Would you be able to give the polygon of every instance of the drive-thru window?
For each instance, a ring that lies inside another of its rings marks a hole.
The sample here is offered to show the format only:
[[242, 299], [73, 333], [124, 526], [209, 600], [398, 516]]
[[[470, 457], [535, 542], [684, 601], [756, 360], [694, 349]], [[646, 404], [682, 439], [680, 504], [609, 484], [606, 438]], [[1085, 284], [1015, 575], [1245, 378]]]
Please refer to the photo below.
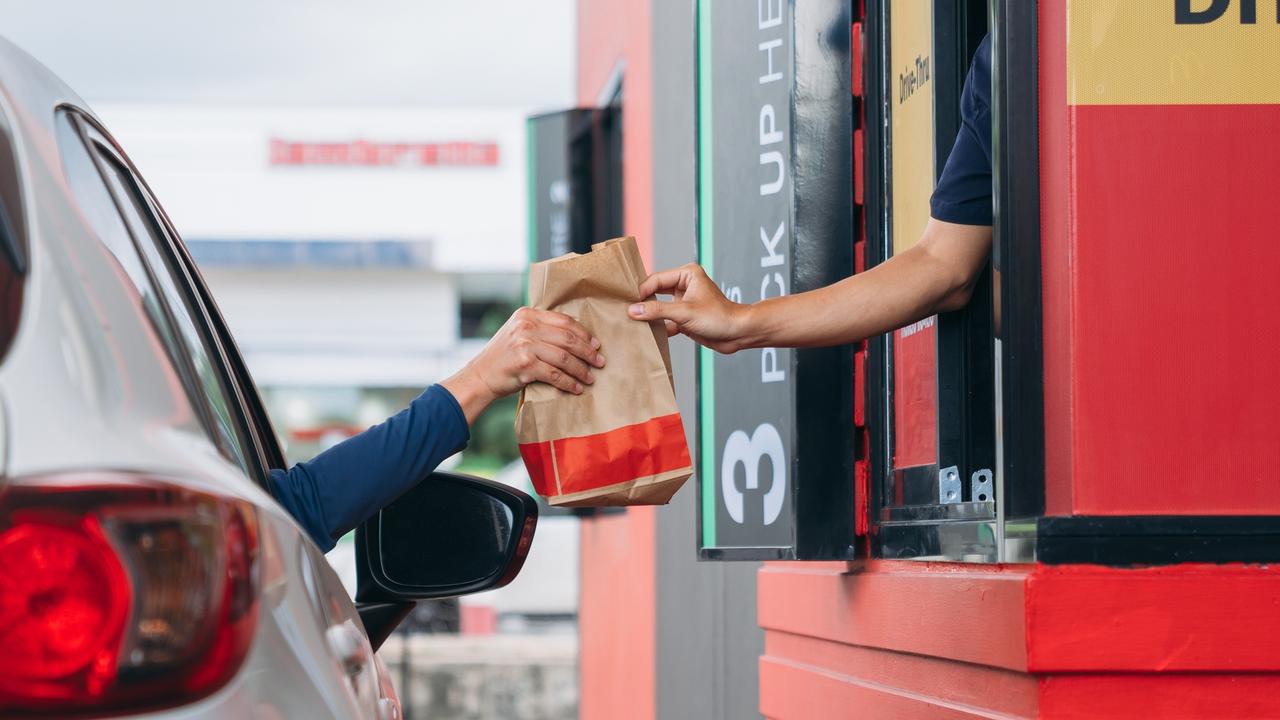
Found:
[[[929, 215], [929, 198], [960, 124], [960, 95], [968, 64], [987, 29], [987, 3], [881, 2], [865, 20], [840, 2], [790, 7], [780, 3], [738, 4], [703, 1], [698, 14], [698, 224], [701, 262], [731, 298], [746, 302], [823, 286], [903, 251], [919, 238]], [[856, 556], [852, 538], [871, 523], [874, 552], [887, 557], [997, 558], [996, 362], [991, 270], [984, 272], [968, 309], [926, 319], [855, 347], [814, 350], [763, 349], [727, 356], [701, 351], [701, 552], [705, 559], [838, 559]]]
[[[655, 119], [692, 103], [694, 236], [654, 237], [654, 243], [697, 244], [698, 260], [731, 299], [748, 302], [823, 286], [885, 261], [914, 244], [930, 215], [929, 199], [959, 130], [961, 89], [977, 46], [990, 37], [993, 237], [990, 259], [967, 305], [855, 345], [821, 350], [752, 349], [729, 355], [697, 350], [697, 408], [682, 406], [686, 424], [696, 426], [696, 504], [657, 512], [694, 525], [681, 550], [704, 561], [762, 561], [752, 588], [711, 582], [688, 593], [691, 571], [667, 585], [672, 543], [662, 539], [656, 564], [631, 563], [633, 553], [653, 536], [644, 513], [590, 521], [608, 570], [584, 562], [584, 577], [638, 578], [633, 596], [681, 599], [657, 604], [653, 679], [631, 683], [630, 668], [584, 632], [584, 699], [627, 697], [645, 718], [644, 694], [687, 690], [685, 679], [712, 666], [711, 708], [731, 707], [731, 694], [757, 681], [760, 714], [770, 718], [866, 717], [1272, 717], [1280, 667], [1275, 601], [1280, 585], [1280, 496], [1274, 492], [1279, 321], [1271, 288], [1280, 263], [1272, 202], [1280, 160], [1280, 28], [1276, 3], [1239, 0], [816, 0], [812, 2], [698, 0], [689, 28], [667, 19], [649, 44], [654, 53], [690, 46], [681, 73], [696, 73], [687, 95], [652, 98]], [[603, 594], [582, 606], [599, 628], [650, 616]], [[595, 42], [598, 22], [579, 31], [591, 79], [618, 61]], [[727, 661], [755, 623], [764, 631], [757, 664], [745, 670]], [[657, 177], [677, 175], [689, 160], [645, 141]], [[627, 44], [627, 72], [648, 79], [650, 56]], [[730, 717], [697, 704], [659, 701], [692, 717]], [[649, 204], [648, 188], [628, 184], [625, 201]], [[701, 563], [703, 576], [742, 565]], [[678, 643], [663, 633], [662, 622], [684, 629]], [[672, 72], [653, 88], [679, 87]]]
[[[997, 192], [996, 247], [966, 309], [929, 317], [855, 347], [814, 350], [762, 349], [725, 357], [704, 349], [700, 356], [700, 546], [708, 559], [839, 559], [857, 556], [851, 536], [866, 535], [872, 556], [994, 562], [1028, 546], [1004, 540], [1009, 520], [1042, 514], [1036, 438], [1039, 282], [1034, 74], [995, 71], [992, 97], [1004, 114], [994, 122]], [[960, 127], [960, 98], [970, 63], [990, 25], [987, 2], [873, 2], [863, 13], [836, 2], [789, 7], [779, 3], [735, 4], [703, 0], [698, 13], [698, 225], [701, 262], [732, 299], [747, 302], [822, 286], [904, 251], [919, 239], [930, 216], [929, 199]], [[998, 12], [993, 42], [1000, 62], [1033, 52], [1034, 17]], [[1009, 464], [1017, 462], [1016, 491], [1010, 486]], [[1015, 424], [1000, 422], [1013, 407], [1018, 404]], [[1001, 383], [1014, 383], [1018, 391], [1007, 395]]]

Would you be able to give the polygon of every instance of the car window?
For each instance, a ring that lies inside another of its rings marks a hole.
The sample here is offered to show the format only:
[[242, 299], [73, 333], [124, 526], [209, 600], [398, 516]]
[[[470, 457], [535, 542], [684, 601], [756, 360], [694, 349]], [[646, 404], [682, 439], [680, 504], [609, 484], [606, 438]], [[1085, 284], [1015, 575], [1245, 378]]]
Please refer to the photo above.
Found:
[[185, 296], [179, 289], [177, 276], [162, 251], [165, 239], [149, 216], [147, 208], [132, 181], [128, 171], [111, 155], [99, 152], [108, 182], [121, 202], [121, 211], [156, 277], [158, 287], [172, 313], [200, 384], [200, 389], [213, 411], [219, 443], [248, 474], [254, 476], [246, 461], [247, 455], [237, 432], [231, 404], [219, 378], [219, 373], [213, 362], [214, 355], [205, 343]]
[[[267, 469], [284, 469], [286, 465], [280, 442], [271, 423], [256, 386], [248, 372], [238, 348], [208, 290], [189, 255], [179, 246], [181, 260], [192, 280], [192, 285], [205, 309], [205, 312], [223, 350], [232, 381], [237, 386], [247, 417], [247, 421], [263, 454]], [[274, 485], [267, 488], [274, 493]]]
[[[246, 368], [237, 346], [196, 265], [179, 239], [171, 223], [143, 180], [136, 173], [131, 175], [149, 210], [149, 216], [159, 226], [165, 228], [170, 241], [168, 257], [172, 258], [177, 267], [182, 267], [189, 284], [191, 301], [200, 306], [214, 342], [221, 348], [226, 373], [223, 377], [239, 397], [244, 414], [245, 428], [262, 454], [265, 469], [281, 469], [286, 465], [278, 438], [263, 405], [257, 388]], [[273, 485], [267, 484], [268, 489], [274, 491]]]
[[211, 438], [222, 453], [253, 477], [241, 437], [236, 431], [228, 402], [189, 308], [178, 291], [172, 271], [161, 255], [158, 243], [163, 241], [152, 224], [144, 219], [144, 208], [124, 168], [108, 153], [98, 153], [102, 169], [100, 173], [71, 118], [63, 112], [57, 120], [59, 146], [68, 183], [82, 212], [108, 250], [113, 255], [140, 296], [143, 306], [176, 368], [187, 383], [193, 405], [210, 409], [209, 428]]
[[56, 123], [64, 170], [70, 189], [78, 202], [78, 207], [105, 247], [114, 257], [140, 296], [147, 312], [166, 347], [172, 351], [177, 345], [172, 336], [169, 325], [165, 322], [158, 295], [154, 291], [141, 259], [133, 244], [113, 201], [82, 141], [78, 132], [67, 115], [61, 114]]

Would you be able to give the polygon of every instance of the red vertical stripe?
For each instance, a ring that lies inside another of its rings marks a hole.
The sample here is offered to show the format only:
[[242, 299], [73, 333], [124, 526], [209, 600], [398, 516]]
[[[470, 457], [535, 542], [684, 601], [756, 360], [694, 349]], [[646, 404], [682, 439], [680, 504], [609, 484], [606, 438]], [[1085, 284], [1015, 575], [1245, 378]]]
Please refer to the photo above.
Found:
[[854, 131], [853, 143], [854, 147], [854, 203], [860, 206], [864, 204], [865, 188], [865, 165], [864, 132], [861, 127]]
[[[581, 641], [579, 663], [581, 695], [579, 713], [581, 720], [652, 720], [656, 717], [655, 578], [655, 519], [652, 508], [639, 507], [622, 514], [583, 520], [581, 536], [581, 580], [579, 621]], [[645, 261], [652, 263], [653, 221], [653, 165], [652, 0], [577, 2], [577, 96], [581, 105], [594, 106], [606, 82], [615, 69], [625, 68], [623, 113], [624, 233], [635, 236]]]
[[851, 28], [851, 60], [852, 70], [851, 75], [852, 95], [859, 97], [863, 96], [864, 89], [863, 80], [862, 43], [863, 45], [862, 22], [854, 22]]
[[1045, 454], [1045, 479], [1046, 513], [1052, 515], [1070, 514], [1072, 510], [1072, 377], [1070, 335], [1072, 320], [1072, 267], [1070, 243], [1072, 221], [1070, 205], [1070, 130], [1067, 104], [1066, 59], [1066, 5], [1061, 1], [1039, 2], [1040, 22], [1039, 33], [1041, 232]]

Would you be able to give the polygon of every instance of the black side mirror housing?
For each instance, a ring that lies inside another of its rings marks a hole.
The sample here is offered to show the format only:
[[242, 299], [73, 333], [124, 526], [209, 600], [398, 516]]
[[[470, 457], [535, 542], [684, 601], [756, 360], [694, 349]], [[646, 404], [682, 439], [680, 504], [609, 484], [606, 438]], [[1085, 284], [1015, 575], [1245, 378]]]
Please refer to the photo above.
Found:
[[532, 541], [538, 517], [537, 501], [520, 490], [480, 478], [437, 471], [361, 525], [356, 531], [357, 585], [356, 600], [368, 633], [376, 648], [405, 615], [389, 611], [389, 605], [403, 604], [406, 610], [417, 600], [454, 597], [501, 587], [509, 583], [520, 572]]

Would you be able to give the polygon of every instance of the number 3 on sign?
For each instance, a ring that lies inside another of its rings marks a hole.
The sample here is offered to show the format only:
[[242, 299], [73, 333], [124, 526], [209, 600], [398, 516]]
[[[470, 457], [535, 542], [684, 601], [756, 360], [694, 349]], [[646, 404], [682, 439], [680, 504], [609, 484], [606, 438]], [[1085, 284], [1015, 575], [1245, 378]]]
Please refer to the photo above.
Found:
[[763, 497], [763, 523], [768, 525], [776, 521], [781, 512], [786, 489], [786, 470], [787, 466], [782, 438], [772, 424], [762, 423], [749, 437], [743, 430], [736, 430], [728, 436], [723, 450], [721, 476], [722, 493], [727, 512], [735, 523], [744, 523], [744, 492], [738, 490], [735, 481], [735, 471], [738, 464], [744, 465], [746, 490], [758, 490], [761, 457], [768, 457], [772, 470], [772, 477]]

